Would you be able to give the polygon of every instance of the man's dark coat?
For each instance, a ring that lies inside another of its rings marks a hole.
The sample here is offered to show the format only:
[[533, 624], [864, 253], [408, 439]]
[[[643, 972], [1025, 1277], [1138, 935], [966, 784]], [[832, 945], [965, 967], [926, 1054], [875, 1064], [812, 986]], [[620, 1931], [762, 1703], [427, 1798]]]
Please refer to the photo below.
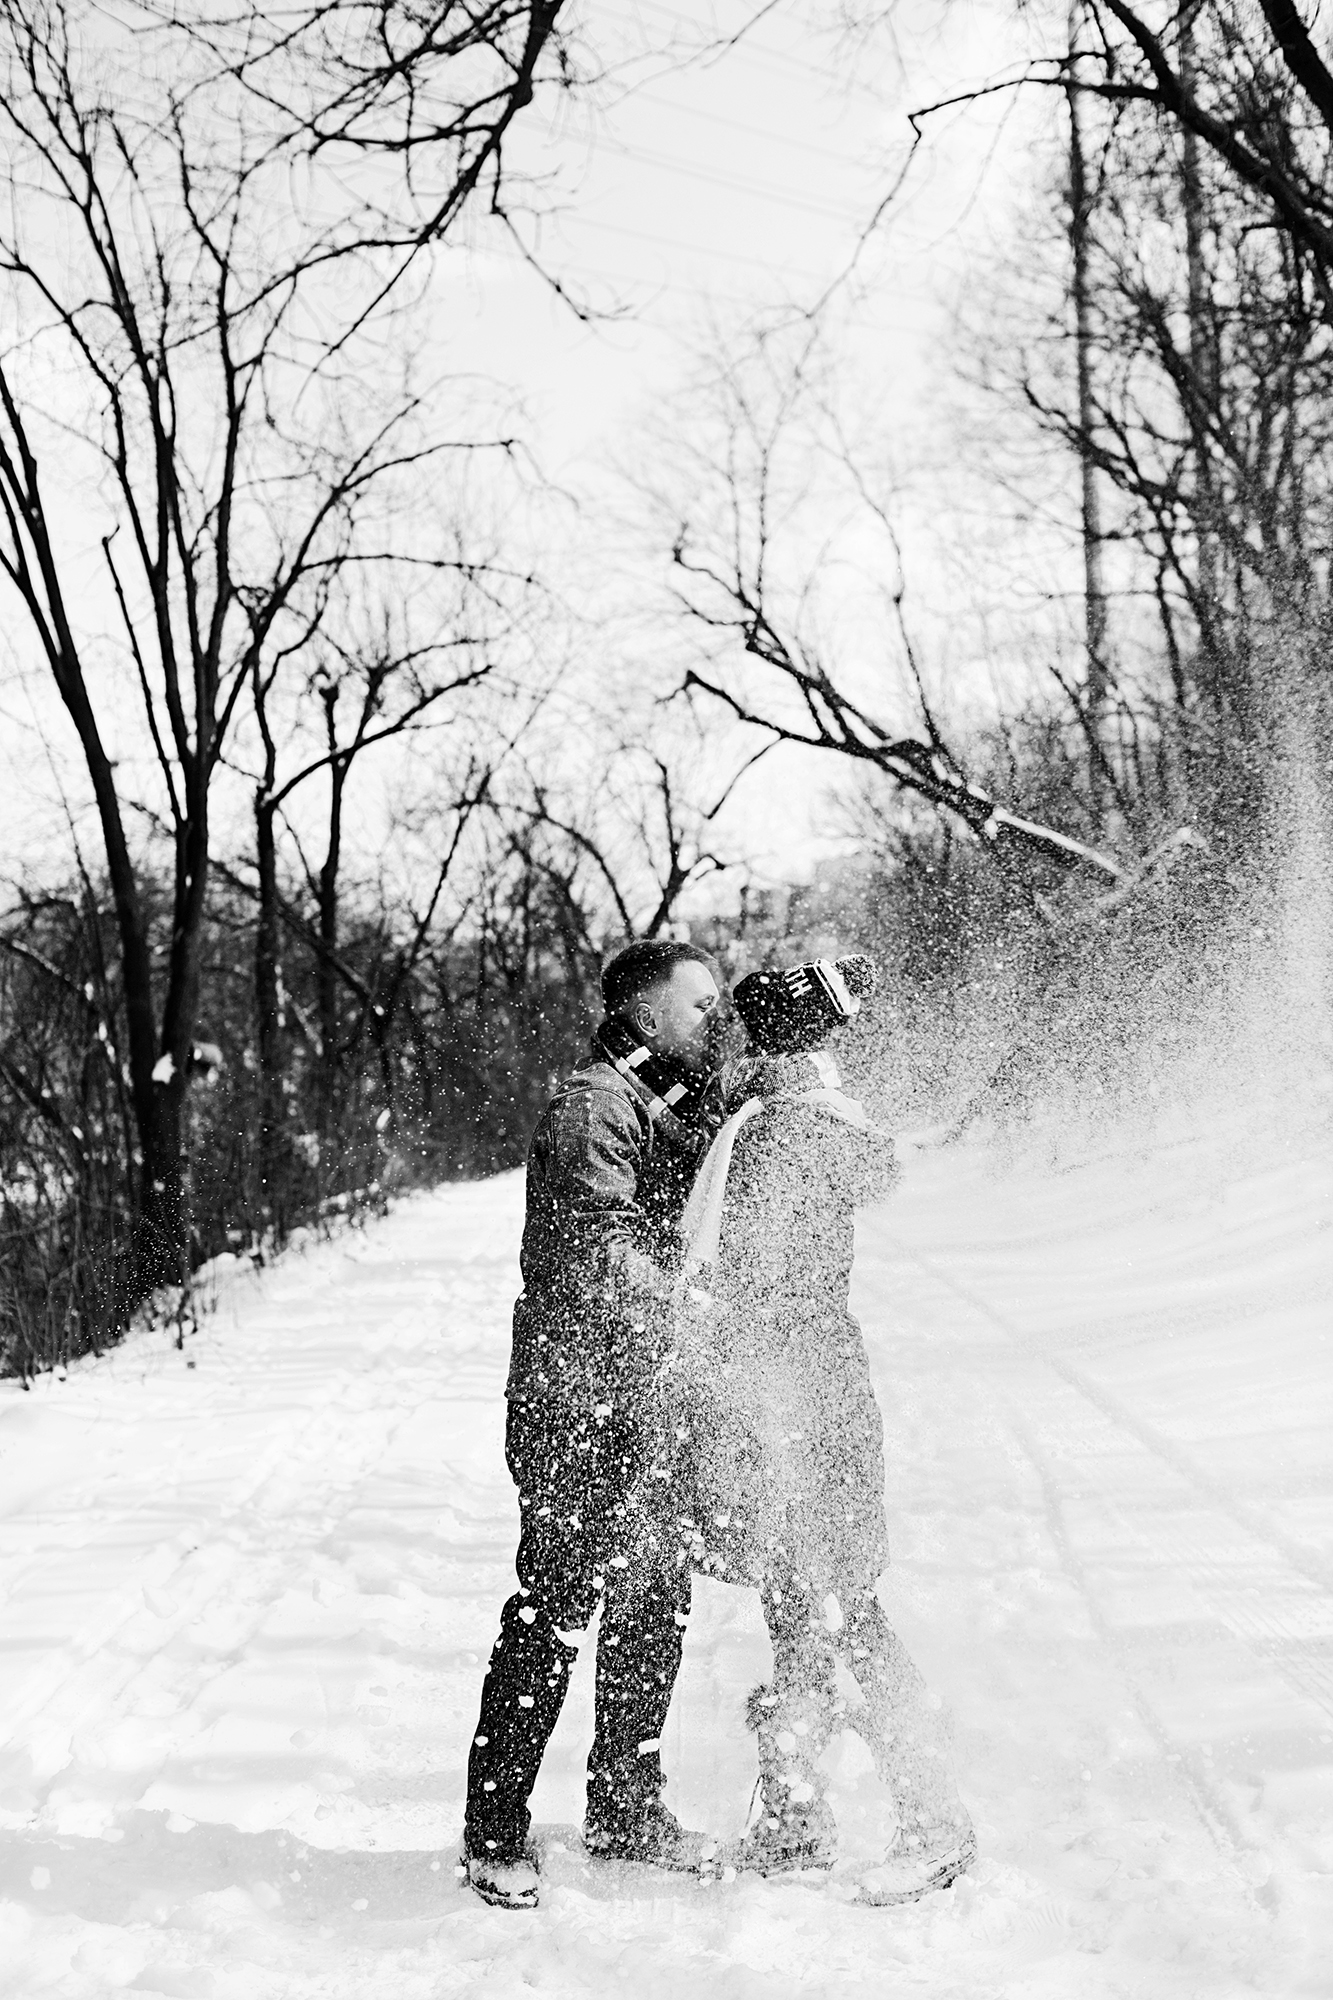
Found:
[[596, 1733], [589, 1761], [588, 1814], [595, 1828], [631, 1839], [650, 1817], [661, 1794], [660, 1738], [680, 1657], [691, 1583], [675, 1531], [662, 1529], [665, 1496], [649, 1477], [653, 1374], [670, 1340], [673, 1278], [680, 1260], [677, 1224], [705, 1142], [655, 1121], [635, 1086], [595, 1047], [592, 1055], [556, 1092], [532, 1136], [527, 1175], [527, 1216], [521, 1251], [524, 1292], [517, 1304], [508, 1388], [507, 1461], [519, 1491], [521, 1527], [516, 1565], [519, 1589], [504, 1607], [470, 1754], [465, 1836], [470, 1853], [520, 1854], [529, 1829], [528, 1802], [545, 1746], [561, 1708], [579, 1634], [602, 1599], [596, 1682]]
[[597, 1049], [559, 1088], [536, 1127], [528, 1158], [526, 1219], [520, 1258], [525, 1290], [516, 1311], [508, 1397], [574, 1413], [641, 1394], [668, 1343], [671, 1279], [680, 1262], [679, 1220], [704, 1144], [682, 1144], [654, 1123], [644, 1097]]

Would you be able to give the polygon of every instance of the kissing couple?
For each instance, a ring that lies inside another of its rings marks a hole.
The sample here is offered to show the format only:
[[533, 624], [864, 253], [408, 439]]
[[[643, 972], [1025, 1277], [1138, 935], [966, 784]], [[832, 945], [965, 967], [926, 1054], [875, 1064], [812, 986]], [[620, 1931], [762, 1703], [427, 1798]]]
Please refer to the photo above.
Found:
[[[835, 1054], [876, 980], [872, 962], [859, 956], [749, 974], [731, 995], [747, 1047], [724, 1063], [725, 1017], [712, 959], [690, 943], [650, 940], [626, 946], [602, 972], [604, 1014], [587, 1059], [555, 1092], [532, 1136], [507, 1402], [506, 1457], [519, 1494], [518, 1588], [504, 1606], [471, 1743], [461, 1873], [483, 1900], [513, 1910], [537, 1906], [541, 1880], [527, 1806], [582, 1637], [601, 1603], [584, 1843], [590, 1858], [701, 1873], [828, 1868], [838, 1849], [821, 1754], [844, 1726], [860, 1734], [894, 1800], [898, 1829], [885, 1857], [860, 1877], [861, 1900], [899, 1904], [948, 1885], [976, 1858], [975, 1836], [955, 1785], [939, 1711], [886, 1618], [875, 1589], [887, 1562], [882, 1428], [861, 1331], [848, 1306], [855, 1208], [885, 1195], [894, 1176], [892, 1142], [842, 1089]], [[773, 1680], [750, 1695], [747, 1715], [759, 1749], [758, 1811], [744, 1835], [726, 1842], [683, 1828], [665, 1804], [660, 1748], [697, 1570], [759, 1591], [773, 1651]], [[857, 1693], [839, 1693], [840, 1665]]]

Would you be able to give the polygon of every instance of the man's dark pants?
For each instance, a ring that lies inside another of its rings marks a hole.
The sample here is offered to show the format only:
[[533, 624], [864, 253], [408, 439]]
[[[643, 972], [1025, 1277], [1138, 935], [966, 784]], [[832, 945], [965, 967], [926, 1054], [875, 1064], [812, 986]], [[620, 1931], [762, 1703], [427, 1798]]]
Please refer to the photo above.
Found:
[[465, 1839], [469, 1852], [513, 1858], [521, 1854], [530, 1824], [528, 1802], [545, 1748], [560, 1713], [577, 1650], [561, 1634], [582, 1633], [602, 1599], [596, 1670], [596, 1731], [588, 1765], [588, 1824], [630, 1840], [663, 1789], [659, 1744], [679, 1663], [691, 1587], [660, 1483], [653, 1480], [635, 1424], [618, 1414], [579, 1414], [547, 1402], [514, 1400], [509, 1405], [505, 1454], [520, 1495], [519, 1590], [505, 1604], [482, 1695], [480, 1716], [470, 1753]]

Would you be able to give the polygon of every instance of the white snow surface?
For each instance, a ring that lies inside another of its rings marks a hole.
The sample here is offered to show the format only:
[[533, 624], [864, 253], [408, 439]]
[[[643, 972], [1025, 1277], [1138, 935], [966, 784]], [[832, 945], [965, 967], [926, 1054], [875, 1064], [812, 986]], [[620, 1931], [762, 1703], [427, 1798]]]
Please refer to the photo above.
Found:
[[[849, 1735], [829, 1752], [845, 1857], [833, 1876], [714, 1884], [581, 1860], [574, 1845], [592, 1710], [588, 1643], [533, 1802], [550, 1847], [538, 1913], [489, 1910], [455, 1878], [465, 1760], [485, 1660], [511, 1580], [517, 1509], [502, 1457], [502, 1398], [523, 1189], [516, 1174], [405, 1199], [382, 1223], [219, 1276], [217, 1309], [179, 1351], [162, 1331], [34, 1385], [0, 1384], [0, 1996], [97, 2000], [122, 1991], [217, 2000], [437, 2000], [464, 1995], [930, 1996], [930, 2000], [1146, 2000], [1333, 1994], [1333, 1468], [1330, 1464], [1333, 1168], [1315, 1139], [1259, 1145], [1217, 1127], [1095, 1157], [999, 1166], [977, 1150], [918, 1154], [893, 1199], [860, 1223], [855, 1288], [886, 1420], [892, 1564], [884, 1601], [953, 1718], [960, 1782], [979, 1826], [981, 1860], [956, 1887], [905, 1909], [867, 1909], [849, 1899], [892, 1824], [865, 1754]], [[756, 1598], [701, 1582], [663, 1750], [681, 1817], [725, 1834], [744, 1824], [756, 1768], [742, 1701], [769, 1661]]]

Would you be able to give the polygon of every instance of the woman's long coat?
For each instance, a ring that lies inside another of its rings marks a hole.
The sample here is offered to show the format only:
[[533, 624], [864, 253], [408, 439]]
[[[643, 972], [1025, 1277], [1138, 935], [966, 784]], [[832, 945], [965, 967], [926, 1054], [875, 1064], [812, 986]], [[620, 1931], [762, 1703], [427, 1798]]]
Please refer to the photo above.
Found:
[[736, 1134], [726, 1183], [716, 1270], [702, 1275], [716, 1304], [681, 1340], [680, 1443], [690, 1472], [676, 1491], [694, 1498], [682, 1515], [698, 1566], [735, 1582], [769, 1586], [786, 1578], [810, 1590], [816, 1602], [872, 1587], [887, 1561], [882, 1426], [860, 1328], [848, 1308], [856, 1207], [884, 1196], [894, 1175], [892, 1143], [835, 1092], [799, 1090], [772, 1095]]

